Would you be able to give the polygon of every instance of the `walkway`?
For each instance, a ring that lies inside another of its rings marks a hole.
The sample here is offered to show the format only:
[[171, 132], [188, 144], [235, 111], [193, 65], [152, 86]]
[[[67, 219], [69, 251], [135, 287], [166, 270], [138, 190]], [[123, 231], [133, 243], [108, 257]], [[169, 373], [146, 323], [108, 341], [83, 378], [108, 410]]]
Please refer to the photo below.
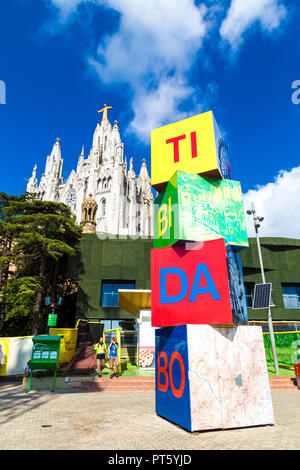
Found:
[[159, 417], [155, 413], [154, 392], [118, 393], [99, 392], [89, 393], [73, 391], [57, 391], [53, 393], [45, 391], [32, 391], [26, 394], [20, 385], [7, 384], [0, 386], [0, 450], [16, 449], [75, 450], [79, 449], [88, 450], [104, 449], [109, 450], [205, 450], [254, 449], [300, 449], [300, 390], [273, 390], [272, 394], [276, 425], [232, 430], [207, 432], [192, 434]]

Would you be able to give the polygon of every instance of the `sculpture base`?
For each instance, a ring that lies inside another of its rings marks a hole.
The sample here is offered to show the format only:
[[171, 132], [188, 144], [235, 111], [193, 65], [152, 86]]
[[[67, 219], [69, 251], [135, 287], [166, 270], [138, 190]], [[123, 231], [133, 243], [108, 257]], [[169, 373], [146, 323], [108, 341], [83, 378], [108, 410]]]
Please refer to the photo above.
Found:
[[91, 222], [87, 222], [87, 224], [86, 222], [83, 228], [83, 233], [85, 234], [96, 233], [96, 224]]
[[156, 410], [157, 414], [181, 426], [190, 431], [237, 428], [270, 424], [275, 424], [261, 326], [242, 326], [182, 325], [180, 326], [156, 329]]

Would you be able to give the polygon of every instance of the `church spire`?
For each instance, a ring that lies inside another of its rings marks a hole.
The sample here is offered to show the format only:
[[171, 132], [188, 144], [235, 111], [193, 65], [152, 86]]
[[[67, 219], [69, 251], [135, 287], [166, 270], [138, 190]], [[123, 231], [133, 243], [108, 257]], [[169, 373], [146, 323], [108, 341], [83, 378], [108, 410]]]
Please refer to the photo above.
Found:
[[47, 158], [45, 170], [45, 176], [54, 180], [61, 184], [62, 180], [62, 174], [63, 160], [61, 157], [61, 150], [60, 139], [56, 137], [56, 142], [54, 143], [53, 148], [51, 154]]
[[32, 193], [36, 193], [38, 189], [36, 174], [37, 174], [37, 166], [36, 163], [33, 169], [32, 174], [32, 175], [28, 181], [27, 187], [26, 191]]
[[141, 167], [139, 176], [137, 182], [137, 188], [139, 193], [142, 198], [148, 198], [152, 199], [153, 198], [151, 188], [151, 181], [149, 176], [145, 159], [143, 159]]

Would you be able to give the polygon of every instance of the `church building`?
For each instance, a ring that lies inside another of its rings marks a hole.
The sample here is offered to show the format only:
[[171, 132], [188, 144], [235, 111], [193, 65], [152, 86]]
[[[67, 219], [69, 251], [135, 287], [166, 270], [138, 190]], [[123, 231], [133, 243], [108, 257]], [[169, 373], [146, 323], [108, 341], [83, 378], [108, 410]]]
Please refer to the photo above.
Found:
[[63, 163], [60, 140], [56, 139], [51, 154], [47, 157], [45, 169], [39, 183], [36, 176], [37, 166], [35, 165], [32, 175], [27, 184], [27, 192], [36, 193], [39, 199], [49, 201], [62, 202], [68, 205], [76, 217], [76, 222], [84, 224], [84, 233], [97, 233], [105, 238], [105, 235], [121, 235], [144, 236], [148, 237], [153, 235], [153, 195], [151, 189], [151, 183], [145, 160], [143, 160], [138, 177], [133, 171], [133, 158], [129, 162], [129, 168], [127, 168], [127, 160], [124, 156], [124, 144], [121, 140], [119, 126], [116, 120], [112, 126], [108, 119], [108, 110], [112, 108], [105, 105], [98, 113], [102, 113], [102, 120], [98, 122], [93, 137], [92, 145], [89, 154], [85, 156], [83, 147], [79, 157], [76, 170], [72, 170], [65, 182], [62, 176]]

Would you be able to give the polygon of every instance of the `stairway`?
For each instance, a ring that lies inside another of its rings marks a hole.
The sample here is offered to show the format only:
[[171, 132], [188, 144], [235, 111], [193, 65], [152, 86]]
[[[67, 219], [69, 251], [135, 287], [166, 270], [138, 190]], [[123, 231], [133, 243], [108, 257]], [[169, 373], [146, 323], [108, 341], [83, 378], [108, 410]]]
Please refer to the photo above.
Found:
[[122, 392], [127, 391], [138, 392], [155, 391], [155, 377], [128, 377], [124, 377], [120, 376], [119, 378], [114, 377], [112, 380], [110, 377], [95, 377], [90, 380], [86, 380], [72, 383], [71, 388], [74, 389], [89, 392], [97, 392], [101, 391], [106, 392]]
[[292, 389], [297, 390], [297, 386], [296, 377], [294, 376], [269, 376], [270, 386], [272, 390], [275, 389]]
[[[138, 392], [155, 391], [155, 377], [127, 377], [121, 376], [118, 378], [114, 377], [113, 379], [106, 377], [99, 378], [95, 377], [89, 380], [83, 380], [72, 383], [71, 388], [74, 389], [89, 392], [95, 392], [99, 391], [108, 392], [122, 392], [127, 391]], [[297, 390], [296, 378], [293, 376], [270, 376], [269, 378], [271, 390], [280, 389], [290, 389]]]
[[[116, 391], [120, 392], [125, 391], [155, 391], [155, 377], [143, 376], [137, 376], [133, 377], [123, 376], [111, 379], [107, 376], [102, 378], [94, 377], [88, 380], [76, 381], [72, 383], [72, 388], [84, 391]], [[87, 370], [94, 371], [96, 366], [96, 360], [94, 348], [93, 346], [83, 346], [77, 353], [67, 368], [86, 371]], [[296, 376], [269, 376], [270, 385], [271, 389], [292, 389], [297, 390]]]

